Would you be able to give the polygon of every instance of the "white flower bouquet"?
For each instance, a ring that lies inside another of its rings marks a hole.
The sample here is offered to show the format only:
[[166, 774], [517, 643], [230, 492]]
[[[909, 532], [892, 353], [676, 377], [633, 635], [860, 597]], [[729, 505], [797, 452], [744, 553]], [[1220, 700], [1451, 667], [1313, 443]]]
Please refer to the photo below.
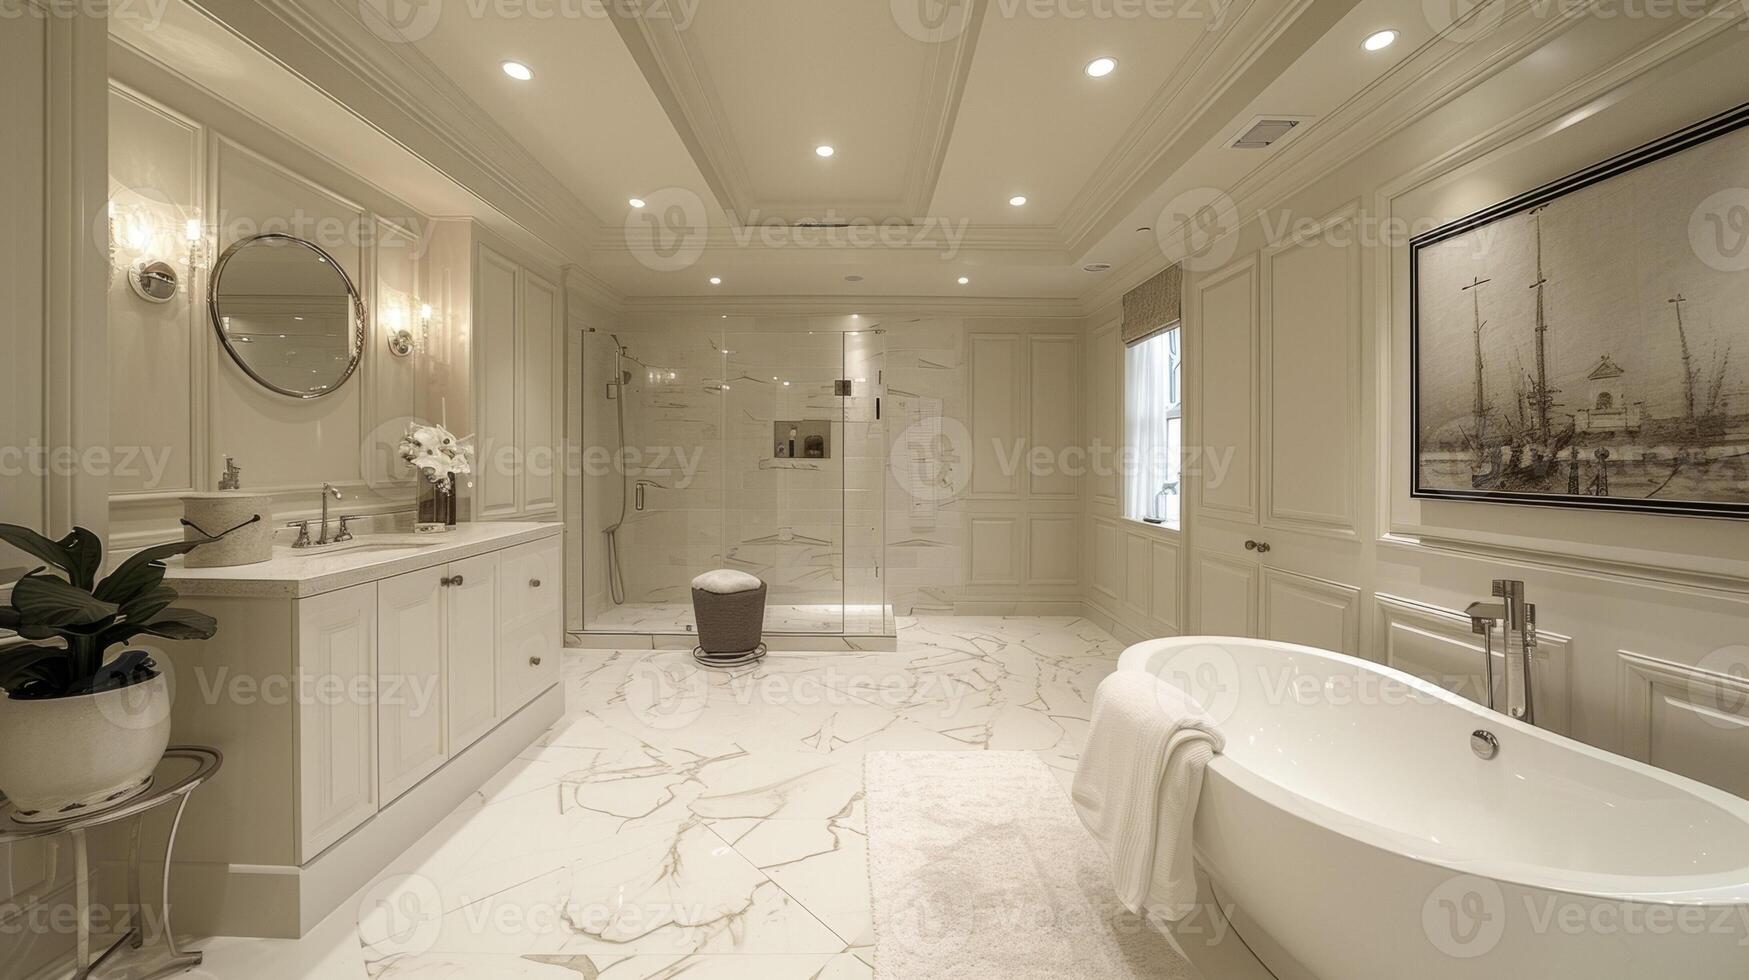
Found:
[[421, 471], [429, 482], [438, 488], [438, 493], [449, 494], [453, 487], [452, 477], [471, 473], [473, 450], [467, 439], [459, 439], [441, 425], [411, 423], [400, 444], [399, 451], [402, 459]]

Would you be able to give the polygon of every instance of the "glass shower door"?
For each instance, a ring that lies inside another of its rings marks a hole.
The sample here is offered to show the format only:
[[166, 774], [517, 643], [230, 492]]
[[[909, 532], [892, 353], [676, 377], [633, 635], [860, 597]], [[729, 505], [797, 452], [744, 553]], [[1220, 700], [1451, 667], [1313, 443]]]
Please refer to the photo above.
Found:
[[845, 399], [837, 391], [845, 375], [844, 333], [798, 330], [781, 331], [730, 331], [724, 335], [724, 564], [756, 574], [768, 584], [766, 626], [767, 633], [841, 633], [845, 631]]

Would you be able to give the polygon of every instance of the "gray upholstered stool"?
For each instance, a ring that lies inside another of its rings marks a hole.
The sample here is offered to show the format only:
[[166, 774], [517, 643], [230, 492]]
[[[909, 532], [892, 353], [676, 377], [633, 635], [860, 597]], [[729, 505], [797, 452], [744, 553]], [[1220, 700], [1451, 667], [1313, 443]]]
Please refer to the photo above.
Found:
[[692, 582], [692, 595], [699, 641], [693, 655], [700, 664], [728, 668], [758, 661], [767, 652], [762, 637], [767, 585], [756, 576], [737, 570], [719, 569], [699, 575]]

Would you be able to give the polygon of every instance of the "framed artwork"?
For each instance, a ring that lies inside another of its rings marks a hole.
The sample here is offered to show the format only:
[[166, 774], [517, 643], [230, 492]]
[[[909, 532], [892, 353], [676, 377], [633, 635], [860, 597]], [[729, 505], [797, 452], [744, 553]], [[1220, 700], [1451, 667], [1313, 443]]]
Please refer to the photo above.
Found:
[[1734, 517], [1749, 517], [1749, 103], [1736, 109], [1414, 238], [1410, 244], [1413, 497]]

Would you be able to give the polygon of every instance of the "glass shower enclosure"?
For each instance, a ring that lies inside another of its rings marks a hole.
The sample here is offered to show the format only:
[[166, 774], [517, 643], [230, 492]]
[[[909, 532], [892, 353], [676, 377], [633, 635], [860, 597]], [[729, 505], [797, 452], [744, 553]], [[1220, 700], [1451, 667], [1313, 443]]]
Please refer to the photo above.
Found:
[[892, 636], [894, 625], [883, 582], [886, 441], [880, 408], [884, 354], [883, 331], [844, 317], [747, 321], [736, 319], [582, 335], [580, 446], [581, 626], [586, 633], [684, 635], [695, 631], [689, 582], [703, 571], [730, 567], [755, 574], [768, 584], [766, 633]]

